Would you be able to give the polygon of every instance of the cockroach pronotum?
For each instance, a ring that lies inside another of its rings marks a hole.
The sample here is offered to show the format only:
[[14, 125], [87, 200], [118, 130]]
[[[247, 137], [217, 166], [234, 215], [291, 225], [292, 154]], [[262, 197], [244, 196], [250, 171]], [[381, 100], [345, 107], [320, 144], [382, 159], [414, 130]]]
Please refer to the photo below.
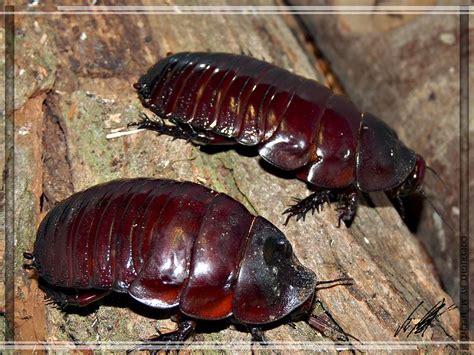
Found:
[[[261, 327], [281, 320], [305, 320], [314, 328], [320, 330], [324, 325], [311, 311], [317, 285], [335, 282], [350, 283], [351, 279], [343, 278], [330, 281], [317, 281], [314, 273], [302, 265], [293, 253], [291, 245], [282, 232], [263, 217], [251, 215], [243, 205], [226, 195], [191, 182], [140, 178], [118, 180], [93, 187], [73, 195], [53, 208], [40, 224], [32, 253], [25, 253], [24, 257], [33, 261], [24, 267], [37, 269], [41, 287], [52, 301], [63, 306], [85, 306], [113, 292], [126, 293], [142, 304], [159, 309], [177, 308], [178, 330], [160, 335], [153, 339], [161, 341], [183, 341], [191, 334], [199, 320], [226, 320], [246, 326], [257, 340], [262, 337]], [[339, 334], [349, 335], [341, 330]]]
[[239, 144], [257, 147], [259, 154], [264, 160], [280, 169], [290, 171], [298, 178], [306, 182], [316, 191], [284, 211], [289, 217], [304, 218], [307, 212], [318, 210], [331, 197], [339, 199], [339, 225], [342, 219], [348, 226], [352, 221], [356, 212], [358, 192], [386, 191], [399, 200], [401, 196], [420, 191], [426, 167], [424, 159], [402, 143], [393, 129], [370, 113], [362, 112], [345, 96], [333, 94], [329, 89], [313, 80], [307, 79], [271, 64], [248, 56], [223, 53], [190, 53], [186, 52], [169, 56], [155, 64], [134, 86], [143, 105], [158, 116], [159, 120], [151, 120], [146, 117], [135, 125], [175, 137], [186, 139], [198, 144]]

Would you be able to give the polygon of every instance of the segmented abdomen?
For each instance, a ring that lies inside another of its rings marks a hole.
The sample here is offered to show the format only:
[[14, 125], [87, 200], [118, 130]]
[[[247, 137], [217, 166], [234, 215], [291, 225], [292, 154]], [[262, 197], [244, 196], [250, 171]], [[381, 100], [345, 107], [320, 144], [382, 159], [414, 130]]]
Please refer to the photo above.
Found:
[[[139, 301], [154, 307], [165, 308], [179, 305], [184, 312], [205, 318], [224, 317], [230, 314], [234, 286], [252, 222], [254, 218], [241, 204], [227, 196], [193, 183], [164, 180], [139, 179], [115, 181], [94, 187], [72, 196], [55, 207], [41, 223], [34, 248], [35, 264], [41, 277], [48, 283], [56, 287], [83, 289], [100, 289], [127, 292]], [[222, 307], [216, 310], [217, 300]], [[221, 303], [228, 297], [225, 307]], [[221, 252], [223, 257], [216, 257]]]
[[[261, 140], [266, 127], [272, 126], [275, 122], [265, 122], [264, 108], [263, 101], [270, 91], [274, 91], [275, 87], [272, 83], [277, 78], [281, 77], [282, 70], [264, 62], [257, 61], [249, 57], [225, 54], [191, 53], [181, 53], [168, 57], [161, 61], [150, 71], [148, 80], [143, 80], [149, 93], [143, 93], [150, 108], [162, 117], [172, 116], [197, 128], [210, 130], [236, 139], [240, 143], [246, 142], [255, 144]], [[288, 103], [281, 99], [283, 107]]]

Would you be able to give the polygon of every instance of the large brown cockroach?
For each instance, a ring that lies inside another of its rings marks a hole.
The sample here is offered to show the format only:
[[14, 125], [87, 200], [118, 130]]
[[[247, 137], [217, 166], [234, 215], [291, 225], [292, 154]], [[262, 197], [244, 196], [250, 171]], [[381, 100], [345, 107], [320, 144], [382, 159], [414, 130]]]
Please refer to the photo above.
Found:
[[350, 225], [355, 215], [357, 204], [357, 192], [388, 191], [396, 198], [419, 190], [424, 177], [425, 167], [424, 159], [408, 148], [399, 140], [395, 132], [383, 122], [369, 113], [359, 111], [347, 97], [334, 94], [323, 85], [249, 56], [221, 53], [179, 53], [158, 61], [134, 86], [143, 105], [158, 116], [160, 120], [152, 121], [145, 116], [138, 126], [175, 137], [187, 139], [199, 144], [239, 144], [258, 147], [259, 155], [269, 163], [281, 169], [293, 172], [296, 177], [310, 184], [317, 191], [285, 211], [291, 217], [303, 218], [308, 211], [318, 209], [332, 196], [339, 197], [339, 219]]
[[260, 328], [264, 325], [282, 320], [305, 320], [314, 328], [320, 330], [321, 323], [311, 312], [317, 285], [332, 282], [349, 282], [348, 278], [329, 281], [317, 281], [314, 273], [300, 264], [293, 252], [292, 247], [281, 231], [264, 218], [251, 215], [243, 205], [228, 196], [194, 183], [142, 178], [118, 180], [93, 187], [73, 195], [59, 204], [47, 214], [39, 227], [33, 253], [24, 253], [25, 258], [33, 260], [27, 268], [35, 268], [40, 278], [40, 285], [50, 299], [61, 305], [85, 306], [112, 292], [126, 293], [139, 302], [157, 309], [178, 308], [179, 322], [177, 331], [158, 336], [155, 340], [182, 341], [192, 333], [198, 320], [229, 320], [234, 323], [245, 325], [257, 339], [261, 336]]

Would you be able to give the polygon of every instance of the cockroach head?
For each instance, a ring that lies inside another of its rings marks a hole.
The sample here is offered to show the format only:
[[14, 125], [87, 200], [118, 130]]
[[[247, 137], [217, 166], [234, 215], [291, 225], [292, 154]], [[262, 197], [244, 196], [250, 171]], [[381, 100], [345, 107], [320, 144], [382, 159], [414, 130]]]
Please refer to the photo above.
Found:
[[402, 184], [397, 187], [396, 190], [397, 195], [401, 196], [405, 196], [420, 191], [421, 187], [423, 183], [426, 169], [426, 162], [421, 156], [417, 154], [416, 157], [416, 162], [414, 167], [412, 171]]

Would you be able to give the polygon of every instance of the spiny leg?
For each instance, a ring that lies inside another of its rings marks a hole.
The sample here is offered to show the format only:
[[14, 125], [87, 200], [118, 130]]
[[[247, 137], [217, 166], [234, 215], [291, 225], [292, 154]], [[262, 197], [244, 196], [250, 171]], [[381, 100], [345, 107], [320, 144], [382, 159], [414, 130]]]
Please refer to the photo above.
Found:
[[[183, 319], [180, 317], [178, 317], [178, 326], [176, 330], [171, 332], [165, 333], [160, 333], [156, 336], [149, 338], [144, 344], [137, 347], [133, 349], [127, 350], [127, 354], [136, 351], [149, 350], [153, 354], [157, 353], [162, 350], [171, 350], [168, 348], [172, 346], [178, 350], [179, 350], [185, 340], [190, 337], [195, 330], [196, 326], [196, 321], [188, 319]], [[155, 342], [158, 344], [153, 344]]]
[[268, 342], [262, 329], [258, 327], [252, 327], [248, 329], [251, 334], [252, 338], [251, 346], [252, 344], [252, 354], [254, 354], [259, 349], [254, 349], [254, 345], [267, 346]]
[[155, 120], [150, 119], [146, 114], [142, 113], [140, 115], [140, 121], [127, 124], [130, 127], [135, 126], [139, 129], [143, 129], [155, 131], [161, 134], [171, 136], [177, 139], [183, 139], [189, 141], [193, 140], [199, 136], [192, 128], [184, 124], [181, 124], [175, 120], [171, 120], [175, 125], [167, 125], [163, 119], [159, 117]]
[[338, 195], [340, 197], [336, 211], [338, 211], [338, 228], [340, 228], [341, 220], [343, 221], [346, 227], [350, 227], [354, 219], [356, 212], [358, 203], [358, 199], [357, 192], [353, 187]]
[[325, 202], [330, 203], [329, 195], [331, 190], [321, 190], [323, 191], [318, 191], [301, 200], [294, 198], [297, 202], [296, 204], [291, 206], [284, 211], [283, 214], [288, 214], [286, 221], [285, 220], [284, 225], [287, 225], [290, 219], [295, 216], [297, 221], [301, 219], [305, 219], [306, 214], [310, 211], [314, 214], [315, 210], [316, 211], [322, 210], [323, 205]]
[[257, 342], [262, 344], [266, 344], [267, 342], [267, 340], [264, 333], [262, 329], [257, 327], [253, 327], [248, 331], [250, 331], [252, 338], [252, 342]]
[[319, 212], [322, 208], [325, 202], [329, 204], [331, 200], [336, 199], [338, 200], [338, 205], [336, 209], [338, 212], [338, 226], [340, 229], [341, 221], [342, 220], [348, 228], [352, 223], [356, 213], [358, 202], [357, 190], [353, 187], [350, 187], [341, 191], [325, 190], [318, 191], [301, 200], [294, 198], [297, 202], [295, 205], [291, 206], [282, 213], [288, 215], [284, 225], [287, 225], [290, 219], [294, 216], [296, 216], [296, 220], [305, 219], [306, 214], [310, 211], [314, 214], [315, 210]]
[[194, 331], [196, 327], [196, 321], [188, 319], [179, 320], [177, 329], [174, 331], [166, 333], [163, 333], [149, 339], [149, 341], [166, 342], [182, 342], [186, 340]]
[[389, 195], [389, 197], [397, 210], [398, 210], [399, 213], [401, 218], [405, 221], [406, 217], [405, 210], [405, 206], [403, 201], [399, 193], [397, 193], [393, 195]]

